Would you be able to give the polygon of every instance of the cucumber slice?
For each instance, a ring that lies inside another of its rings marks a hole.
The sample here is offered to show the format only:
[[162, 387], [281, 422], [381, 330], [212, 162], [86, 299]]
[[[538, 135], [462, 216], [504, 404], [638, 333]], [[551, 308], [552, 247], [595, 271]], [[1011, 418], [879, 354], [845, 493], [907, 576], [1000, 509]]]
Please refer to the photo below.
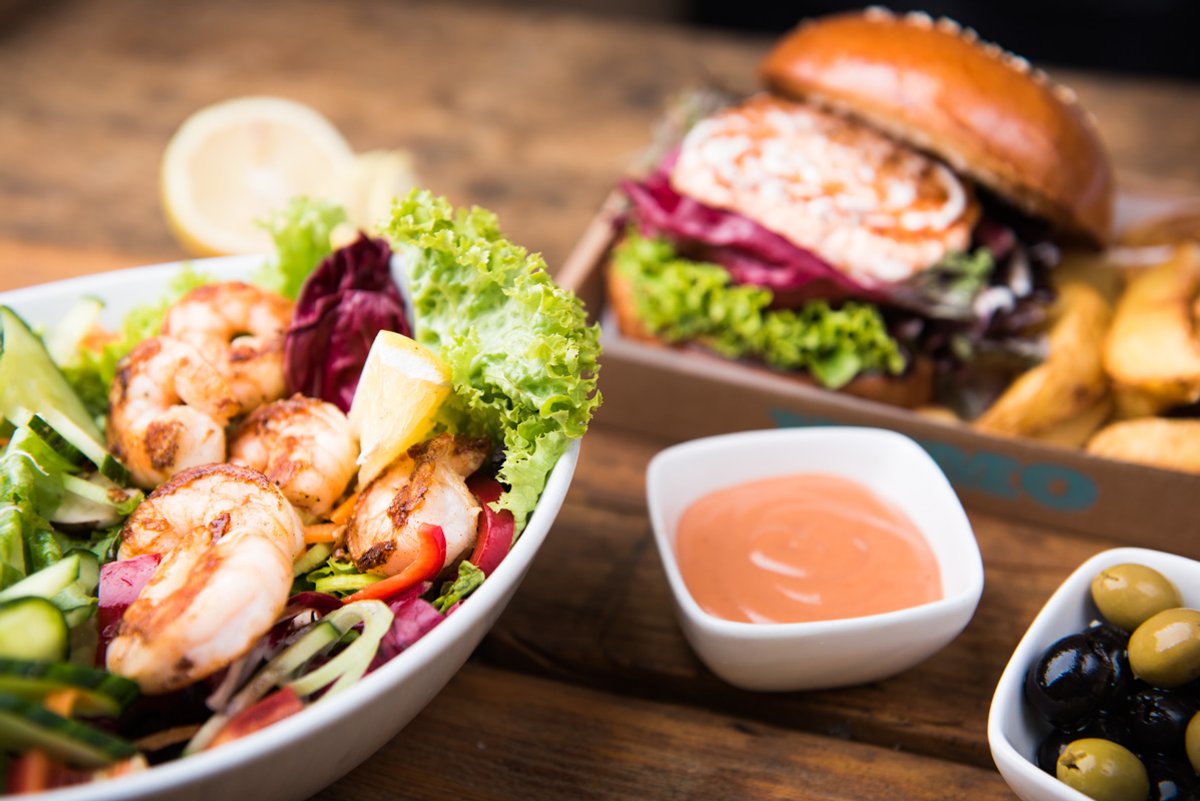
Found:
[[328, 543], [316, 543], [303, 554], [294, 562], [293, 571], [293, 576], [300, 576], [315, 569], [325, 562], [332, 553], [333, 549], [332, 545]]
[[76, 690], [80, 693], [74, 711], [83, 716], [99, 716], [116, 717], [139, 695], [139, 688], [135, 682], [107, 671], [64, 662], [50, 663], [0, 658], [0, 694], [6, 693], [32, 701], [41, 700], [51, 693], [62, 690]]
[[47, 350], [52, 360], [60, 367], [66, 367], [76, 362], [81, 344], [95, 326], [104, 305], [100, 299], [90, 296], [86, 296], [77, 301], [45, 338]]
[[61, 480], [67, 495], [75, 495], [94, 503], [109, 505], [118, 515], [125, 516], [131, 513], [144, 497], [140, 490], [119, 487], [103, 476], [95, 476], [91, 481], [78, 476], [66, 475]]
[[52, 758], [85, 768], [95, 769], [135, 755], [138, 751], [131, 743], [77, 721], [61, 717], [32, 702], [13, 695], [0, 694], [0, 746], [14, 750], [36, 748], [46, 751]]
[[45, 423], [65, 440], [81, 452], [96, 466], [102, 476], [125, 487], [129, 482], [129, 470], [107, 451], [98, 434], [93, 436], [70, 417], [57, 409], [42, 406], [36, 416], [42, 417]]
[[68, 491], [63, 497], [58, 507], [49, 519], [60, 527], [98, 529], [109, 528], [120, 523], [126, 517], [110, 504], [96, 502]]
[[0, 592], [0, 602], [26, 597], [51, 598], [71, 585], [80, 577], [80, 558], [77, 552], [65, 557], [60, 561], [30, 575]]
[[40, 661], [63, 661], [67, 657], [69, 648], [69, 628], [63, 613], [49, 600], [39, 597], [25, 597], [0, 603], [0, 657]]
[[376, 653], [380, 643], [393, 623], [394, 615], [387, 605], [378, 600], [363, 600], [348, 604], [328, 614], [324, 619], [348, 634], [358, 624], [363, 626], [361, 635], [336, 656], [316, 669], [286, 684], [300, 696], [307, 696], [333, 683], [322, 697], [321, 701], [346, 689], [364, 675]]
[[41, 439], [68, 463], [77, 468], [81, 467], [88, 463], [86, 455], [68, 441], [52, 427], [41, 415], [35, 414], [29, 419], [28, 428]]
[[42, 411], [52, 409], [71, 421], [94, 441], [100, 441], [101, 435], [90, 415], [53, 360], [40, 340], [11, 308], [4, 306], [0, 308], [0, 412], [8, 419], [17, 408]]
[[81, 582], [76, 581], [49, 599], [63, 614], [69, 627], [73, 628], [91, 617], [97, 608], [98, 600], [95, 596], [90, 594], [81, 586]]
[[90, 594], [94, 595], [98, 587], [100, 567], [100, 561], [96, 554], [89, 550], [78, 548], [73, 548], [67, 552], [66, 556], [78, 556], [80, 562], [77, 582], [83, 590]]

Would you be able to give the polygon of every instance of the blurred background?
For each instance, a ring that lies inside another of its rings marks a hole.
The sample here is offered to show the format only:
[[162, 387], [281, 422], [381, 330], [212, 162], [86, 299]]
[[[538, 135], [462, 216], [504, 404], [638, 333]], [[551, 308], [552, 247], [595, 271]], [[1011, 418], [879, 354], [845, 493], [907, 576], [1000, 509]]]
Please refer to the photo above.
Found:
[[[946, 0], [924, 0], [920, 2], [889, 2], [880, 4], [897, 11], [920, 10], [936, 16], [946, 16], [977, 30], [984, 38], [1001, 43], [1034, 62], [1126, 73], [1200, 78], [1200, 49], [1196, 42], [1200, 24], [1200, 0]], [[752, 32], [777, 33], [785, 31], [803, 17], [863, 7], [871, 3], [848, 0], [806, 0], [782, 3], [775, 0], [508, 0], [490, 0], [495, 4], [583, 10], [601, 15], [650, 18], [707, 27]]]

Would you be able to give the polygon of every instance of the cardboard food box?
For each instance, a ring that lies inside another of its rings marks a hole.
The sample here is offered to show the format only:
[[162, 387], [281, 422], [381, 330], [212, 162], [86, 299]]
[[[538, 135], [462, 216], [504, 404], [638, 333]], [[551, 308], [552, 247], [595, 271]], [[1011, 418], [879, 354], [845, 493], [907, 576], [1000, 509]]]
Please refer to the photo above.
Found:
[[[885, 427], [904, 433], [919, 442], [941, 466], [968, 507], [1085, 534], [1200, 557], [1200, 476], [1093, 457], [1080, 450], [1056, 447], [1018, 438], [1003, 438], [979, 433], [967, 425], [939, 421], [910, 411], [817, 388], [768, 369], [723, 359], [700, 350], [647, 344], [622, 337], [604, 301], [604, 270], [625, 202], [614, 193], [592, 221], [558, 275], [558, 282], [578, 293], [601, 324], [603, 405], [598, 414], [601, 422], [677, 441], [742, 430], [797, 426], [850, 425]], [[1144, 187], [1124, 190], [1118, 202], [1118, 225], [1128, 225], [1160, 215], [1182, 205], [1195, 206], [1200, 198]]]

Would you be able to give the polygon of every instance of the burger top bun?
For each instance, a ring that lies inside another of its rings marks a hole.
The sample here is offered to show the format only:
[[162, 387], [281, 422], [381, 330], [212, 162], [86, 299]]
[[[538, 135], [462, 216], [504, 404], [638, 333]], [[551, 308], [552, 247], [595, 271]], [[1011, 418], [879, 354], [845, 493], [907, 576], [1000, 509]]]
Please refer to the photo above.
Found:
[[979, 40], [973, 32], [945, 19], [934, 21], [925, 14], [896, 15], [877, 8], [865, 12], [828, 16], [803, 23], [778, 43], [760, 66], [760, 76], [770, 90], [790, 98], [808, 100], [861, 119], [918, 148], [931, 152], [1026, 212], [1048, 219], [1067, 235], [1098, 246], [1108, 241], [1112, 210], [1112, 169], [1091, 118], [1083, 111], [1070, 90], [1054, 84], [1024, 60]]

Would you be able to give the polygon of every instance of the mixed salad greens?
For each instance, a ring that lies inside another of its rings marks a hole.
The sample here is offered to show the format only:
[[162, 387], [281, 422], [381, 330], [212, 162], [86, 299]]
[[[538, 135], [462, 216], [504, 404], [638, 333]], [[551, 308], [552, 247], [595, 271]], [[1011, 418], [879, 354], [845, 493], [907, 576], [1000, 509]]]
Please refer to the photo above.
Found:
[[[348, 407], [376, 330], [400, 330], [437, 353], [451, 369], [452, 389], [432, 432], [490, 438], [496, 453], [466, 485], [482, 506], [477, 543], [466, 558], [443, 569], [386, 578], [361, 572], [328, 541], [315, 541], [295, 562], [292, 595], [277, 623], [240, 659], [199, 684], [165, 695], [143, 696], [136, 682], [103, 670], [105, 649], [161, 559], [158, 553], [116, 560], [123, 523], [144, 498], [104, 443], [108, 393], [122, 358], [143, 340], [158, 334], [168, 307], [191, 289], [215, 280], [198, 269], [183, 266], [160, 301], [131, 310], [115, 332], [100, 329], [101, 301], [85, 297], [50, 331], [34, 332], [14, 310], [0, 306], [0, 411], [6, 443], [0, 456], [0, 737], [8, 791], [36, 790], [114, 775], [230, 741], [336, 693], [413, 644], [481, 586], [520, 535], [557, 460], [584, 431], [597, 405], [598, 329], [587, 325], [580, 300], [553, 284], [541, 259], [504, 239], [491, 212], [459, 209], [425, 191], [396, 202], [382, 239], [361, 238], [336, 252], [329, 237], [346, 216], [336, 205], [299, 198], [268, 221], [277, 254], [250, 280], [298, 301], [283, 351], [288, 388]], [[408, 279], [411, 309], [390, 276], [393, 248]], [[344, 501], [330, 519], [347, 512]]]

